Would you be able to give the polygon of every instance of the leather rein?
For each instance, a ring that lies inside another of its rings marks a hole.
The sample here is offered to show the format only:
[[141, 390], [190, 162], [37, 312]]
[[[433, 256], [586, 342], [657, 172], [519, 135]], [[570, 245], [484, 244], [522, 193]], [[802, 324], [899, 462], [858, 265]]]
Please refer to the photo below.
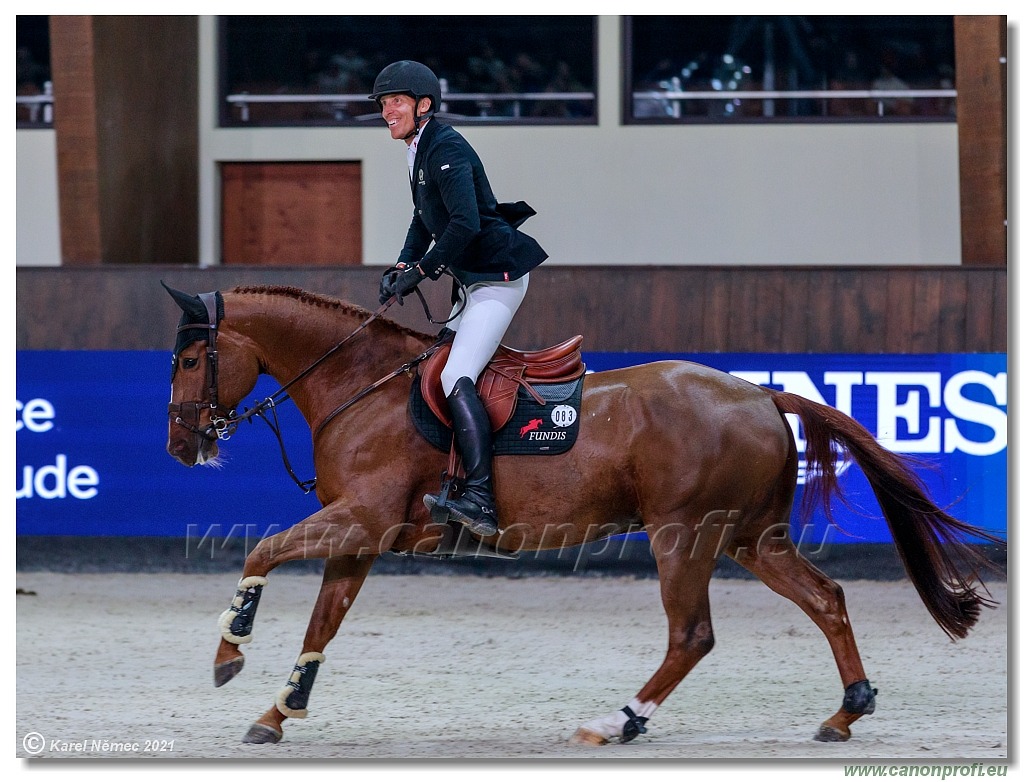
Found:
[[[314, 491], [317, 477], [302, 481], [294, 471], [288, 458], [275, 407], [289, 399], [288, 389], [311, 373], [387, 310], [397, 300], [393, 296], [353, 331], [270, 396], [239, 413], [234, 410], [225, 411], [221, 409], [218, 399], [219, 360], [217, 346], [218, 321], [215, 292], [198, 295], [206, 309], [208, 318], [206, 324], [192, 323], [179, 326], [177, 332], [199, 329], [207, 331], [207, 392], [209, 401], [170, 403], [167, 410], [174, 423], [208, 441], [229, 440], [243, 421], [252, 422], [253, 417], [259, 417], [266, 423], [277, 439], [285, 468], [293, 480], [304, 493]], [[432, 355], [439, 348], [439, 343], [433, 345], [424, 352], [365, 387], [336, 408], [319, 423], [313, 435], [314, 441], [328, 424], [344, 411], [395, 377], [409, 371]], [[210, 409], [210, 423], [203, 427], [198, 426], [203, 409]], [[172, 357], [175, 371], [177, 367], [177, 354]]]

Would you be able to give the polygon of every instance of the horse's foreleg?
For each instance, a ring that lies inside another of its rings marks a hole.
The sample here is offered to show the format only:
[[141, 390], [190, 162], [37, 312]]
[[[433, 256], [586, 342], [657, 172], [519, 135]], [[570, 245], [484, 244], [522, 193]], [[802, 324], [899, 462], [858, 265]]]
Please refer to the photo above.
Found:
[[220, 617], [221, 636], [214, 661], [214, 683], [218, 688], [235, 677], [243, 668], [244, 656], [239, 646], [251, 641], [254, 617], [260, 594], [270, 571], [285, 562], [302, 559], [329, 559], [333, 557], [353, 555], [372, 558], [389, 549], [401, 529], [401, 524], [384, 529], [359, 523], [347, 509], [336, 503], [320, 510], [295, 526], [260, 541], [246, 558], [242, 578], [230, 607]]
[[658, 566], [662, 600], [668, 618], [669, 630], [668, 650], [661, 666], [635, 697], [622, 709], [584, 723], [571, 738], [571, 743], [601, 745], [616, 739], [624, 743], [646, 732], [646, 724], [655, 711], [696, 664], [710, 651], [714, 644], [708, 595], [708, 586], [714, 566], [714, 559], [689, 560], [683, 547], [677, 545], [665, 546], [654, 536], [652, 544]]
[[215, 659], [214, 670], [214, 685], [220, 687], [240, 672], [244, 664], [244, 656], [238, 646], [252, 640], [252, 628], [262, 590], [267, 582], [266, 577], [256, 576], [248, 576], [240, 579], [235, 595], [229, 607], [220, 617], [219, 624], [222, 636]]
[[308, 625], [301, 652], [284, 688], [279, 694], [274, 705], [253, 724], [244, 738], [244, 743], [276, 743], [283, 735], [283, 723], [286, 718], [304, 718], [307, 714], [308, 702], [312, 686], [321, 665], [325, 660], [323, 652], [327, 645], [334, 637], [366, 578], [375, 560], [375, 556], [345, 556], [328, 559], [325, 566], [321, 588]]

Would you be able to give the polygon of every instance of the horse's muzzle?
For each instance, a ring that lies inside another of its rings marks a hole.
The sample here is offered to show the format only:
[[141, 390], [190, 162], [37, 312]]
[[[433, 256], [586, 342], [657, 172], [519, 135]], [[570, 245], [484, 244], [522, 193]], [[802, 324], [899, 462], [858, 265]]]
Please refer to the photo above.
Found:
[[168, 435], [166, 450], [169, 455], [182, 464], [188, 467], [206, 463], [214, 459], [218, 454], [217, 437], [212, 427], [207, 427], [210, 433], [171, 414], [169, 422]]
[[218, 448], [216, 443], [191, 434], [186, 437], [176, 437], [172, 434], [168, 439], [166, 450], [169, 455], [182, 464], [188, 467], [204, 464], [213, 460], [218, 454]]

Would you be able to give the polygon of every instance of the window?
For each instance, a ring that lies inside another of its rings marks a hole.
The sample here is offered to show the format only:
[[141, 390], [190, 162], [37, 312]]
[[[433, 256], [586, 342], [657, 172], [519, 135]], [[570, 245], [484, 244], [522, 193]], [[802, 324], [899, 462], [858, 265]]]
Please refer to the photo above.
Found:
[[596, 18], [587, 16], [226, 16], [220, 18], [221, 100], [221, 126], [235, 127], [280, 125], [354, 125], [378, 119], [377, 105], [366, 99], [377, 73], [388, 63], [402, 59], [418, 60], [430, 66], [442, 81], [442, 116], [456, 123], [596, 123]]
[[625, 18], [626, 64], [626, 121], [635, 123], [781, 121], [899, 121], [956, 120], [953, 16], [638, 16]]
[[52, 127], [52, 89], [50, 67], [50, 57], [49, 16], [18, 15], [16, 19], [17, 79], [16, 97], [17, 127]]

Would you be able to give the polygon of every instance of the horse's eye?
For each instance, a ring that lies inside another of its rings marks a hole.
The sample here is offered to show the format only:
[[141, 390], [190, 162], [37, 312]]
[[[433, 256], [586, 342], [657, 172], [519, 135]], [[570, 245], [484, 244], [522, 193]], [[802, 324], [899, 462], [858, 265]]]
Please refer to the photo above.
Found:
[[183, 358], [181, 362], [184, 369], [191, 369], [195, 368], [198, 364], [198, 358]]

